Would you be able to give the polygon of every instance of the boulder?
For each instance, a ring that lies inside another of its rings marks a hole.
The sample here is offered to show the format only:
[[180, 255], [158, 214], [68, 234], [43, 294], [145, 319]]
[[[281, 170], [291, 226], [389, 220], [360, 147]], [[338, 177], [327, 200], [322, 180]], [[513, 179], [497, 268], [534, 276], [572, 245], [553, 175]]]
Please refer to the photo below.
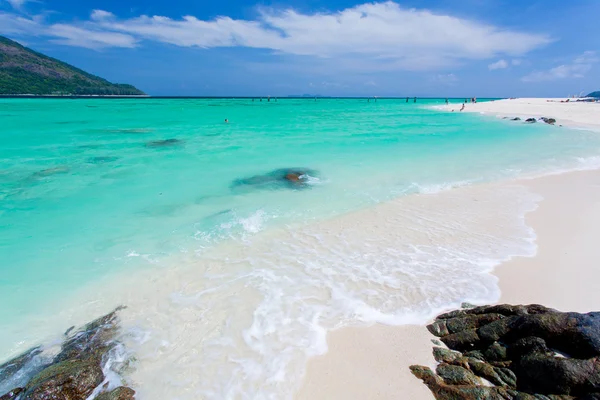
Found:
[[516, 117], [511, 120], [513, 121], [519, 121], [522, 119], [518, 117]]
[[469, 370], [460, 366], [450, 364], [442, 363], [437, 366], [436, 371], [437, 375], [443, 379], [445, 383], [455, 385], [475, 385], [480, 384], [480, 380]]
[[[411, 371], [429, 387], [437, 399], [518, 399], [522, 400], [597, 399], [600, 392], [600, 312], [583, 313], [561, 312], [536, 304], [527, 306], [519, 305], [496, 305], [457, 310], [440, 315], [427, 329], [439, 338], [449, 349], [435, 347], [432, 354], [440, 364], [435, 373], [426, 367], [412, 366]], [[494, 386], [482, 386], [478, 378], [483, 378]]]
[[552, 118], [541, 117], [541, 120], [546, 123], [549, 124], [554, 125], [556, 123], [556, 119]]
[[534, 118], [529, 118], [524, 121], [527, 123], [534, 123], [538, 121]]
[[591, 393], [600, 392], [600, 360], [596, 358], [584, 360], [551, 356], [540, 353], [524, 356], [513, 368], [517, 378], [519, 389], [527, 392], [545, 394], [559, 394], [581, 396]]

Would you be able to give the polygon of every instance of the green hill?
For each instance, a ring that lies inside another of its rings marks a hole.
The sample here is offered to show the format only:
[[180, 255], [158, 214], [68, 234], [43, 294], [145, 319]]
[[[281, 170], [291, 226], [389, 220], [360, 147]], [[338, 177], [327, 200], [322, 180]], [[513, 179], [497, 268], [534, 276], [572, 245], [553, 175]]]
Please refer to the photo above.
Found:
[[586, 97], [600, 98], [600, 91], [597, 91], [593, 92], [587, 95]]
[[5, 37], [0, 36], [0, 95], [26, 94], [45, 95], [144, 95], [144, 93], [131, 85], [123, 84], [114, 84], [60, 61], [36, 52], [21, 45]]

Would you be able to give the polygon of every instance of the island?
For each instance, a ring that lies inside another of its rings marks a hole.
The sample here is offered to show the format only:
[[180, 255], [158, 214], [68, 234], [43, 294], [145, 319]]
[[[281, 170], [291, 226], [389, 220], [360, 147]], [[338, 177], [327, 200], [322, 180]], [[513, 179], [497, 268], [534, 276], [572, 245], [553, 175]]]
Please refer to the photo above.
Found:
[[34, 51], [6, 37], [0, 36], [0, 95], [70, 96], [145, 96], [144, 92], [129, 84], [115, 84], [63, 62]]

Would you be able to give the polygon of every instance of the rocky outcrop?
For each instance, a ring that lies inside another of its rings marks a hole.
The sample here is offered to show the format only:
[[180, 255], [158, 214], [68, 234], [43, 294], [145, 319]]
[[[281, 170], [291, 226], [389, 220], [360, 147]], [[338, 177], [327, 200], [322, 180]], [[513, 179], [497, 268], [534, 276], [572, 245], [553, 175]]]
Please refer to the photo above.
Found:
[[542, 117], [540, 119], [544, 122], [548, 124], [554, 125], [556, 123], [556, 119], [552, 118]]
[[233, 182], [231, 187], [235, 189], [244, 188], [267, 189], [300, 189], [309, 187], [309, 181], [310, 177], [316, 177], [319, 172], [306, 168], [285, 168], [281, 169], [278, 169], [263, 175], [257, 175], [246, 178], [238, 179]]
[[534, 118], [528, 118], [524, 121], [527, 123], [535, 123], [538, 121]]
[[596, 312], [585, 314], [561, 312], [538, 305], [520, 306], [498, 305], [455, 311], [441, 315], [428, 327], [429, 331], [440, 339], [448, 348], [436, 347], [432, 353], [439, 364], [435, 373], [429, 368], [421, 366], [411, 366], [412, 373], [426, 384], [438, 400], [447, 399], [533, 400], [538, 399], [600, 399], [600, 313]]
[[130, 388], [126, 387], [119, 387], [109, 392], [105, 392], [96, 397], [96, 400], [134, 400], [135, 391]]
[[21, 370], [26, 370], [30, 372], [29, 379], [20, 386], [1, 396], [0, 400], [16, 399], [21, 400], [48, 400], [53, 399], [76, 400], [84, 400], [94, 393], [99, 395], [95, 398], [107, 400], [133, 400], [135, 392], [131, 389], [126, 387], [119, 387], [111, 391], [106, 391], [108, 383], [103, 369], [114, 351], [122, 345], [116, 339], [119, 330], [118, 323], [118, 313], [122, 308], [117, 309], [77, 330], [72, 327], [67, 331], [59, 353], [52, 358], [44, 358], [43, 349], [39, 347], [33, 349], [0, 366], [0, 378], [8, 379], [15, 375]]

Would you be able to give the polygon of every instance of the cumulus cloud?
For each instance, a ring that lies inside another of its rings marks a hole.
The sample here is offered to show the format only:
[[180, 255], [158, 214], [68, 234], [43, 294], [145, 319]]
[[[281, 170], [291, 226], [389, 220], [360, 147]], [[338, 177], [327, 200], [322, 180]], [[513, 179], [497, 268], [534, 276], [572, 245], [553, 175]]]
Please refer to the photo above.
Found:
[[[258, 17], [252, 20], [234, 19], [224, 16], [209, 20], [202, 20], [190, 15], [175, 19], [162, 16], [141, 16], [125, 19], [116, 18], [111, 12], [94, 9], [88, 21], [69, 24], [74, 28], [92, 32], [97, 40], [89, 41], [82, 39], [61, 39], [65, 44], [87, 47], [101, 43], [105, 46], [129, 47], [144, 40], [161, 42], [186, 47], [212, 48], [219, 47], [242, 47], [264, 49], [281, 54], [327, 58], [368, 59], [406, 69], [418, 69], [437, 68], [470, 60], [487, 59], [501, 55], [519, 56], [552, 41], [547, 35], [515, 31], [471, 20], [435, 13], [430, 11], [404, 8], [393, 1], [375, 3], [366, 3], [335, 12], [303, 13], [290, 9], [259, 9]], [[64, 32], [68, 24], [63, 23], [58, 31]], [[57, 30], [50, 29], [46, 34], [53, 35]]]
[[504, 69], [508, 67], [508, 62], [503, 59], [500, 60], [494, 63], [488, 65], [488, 69], [491, 70]]
[[95, 9], [96, 10], [93, 10], [90, 16], [90, 19], [94, 21], [100, 21], [110, 19], [115, 17], [113, 13], [107, 11]]
[[536, 71], [521, 78], [523, 82], [533, 82], [548, 81], [572, 78], [583, 78], [587, 72], [591, 70], [594, 64], [600, 62], [600, 60], [595, 51], [587, 51], [577, 57], [570, 63], [560, 65], [545, 71]]

